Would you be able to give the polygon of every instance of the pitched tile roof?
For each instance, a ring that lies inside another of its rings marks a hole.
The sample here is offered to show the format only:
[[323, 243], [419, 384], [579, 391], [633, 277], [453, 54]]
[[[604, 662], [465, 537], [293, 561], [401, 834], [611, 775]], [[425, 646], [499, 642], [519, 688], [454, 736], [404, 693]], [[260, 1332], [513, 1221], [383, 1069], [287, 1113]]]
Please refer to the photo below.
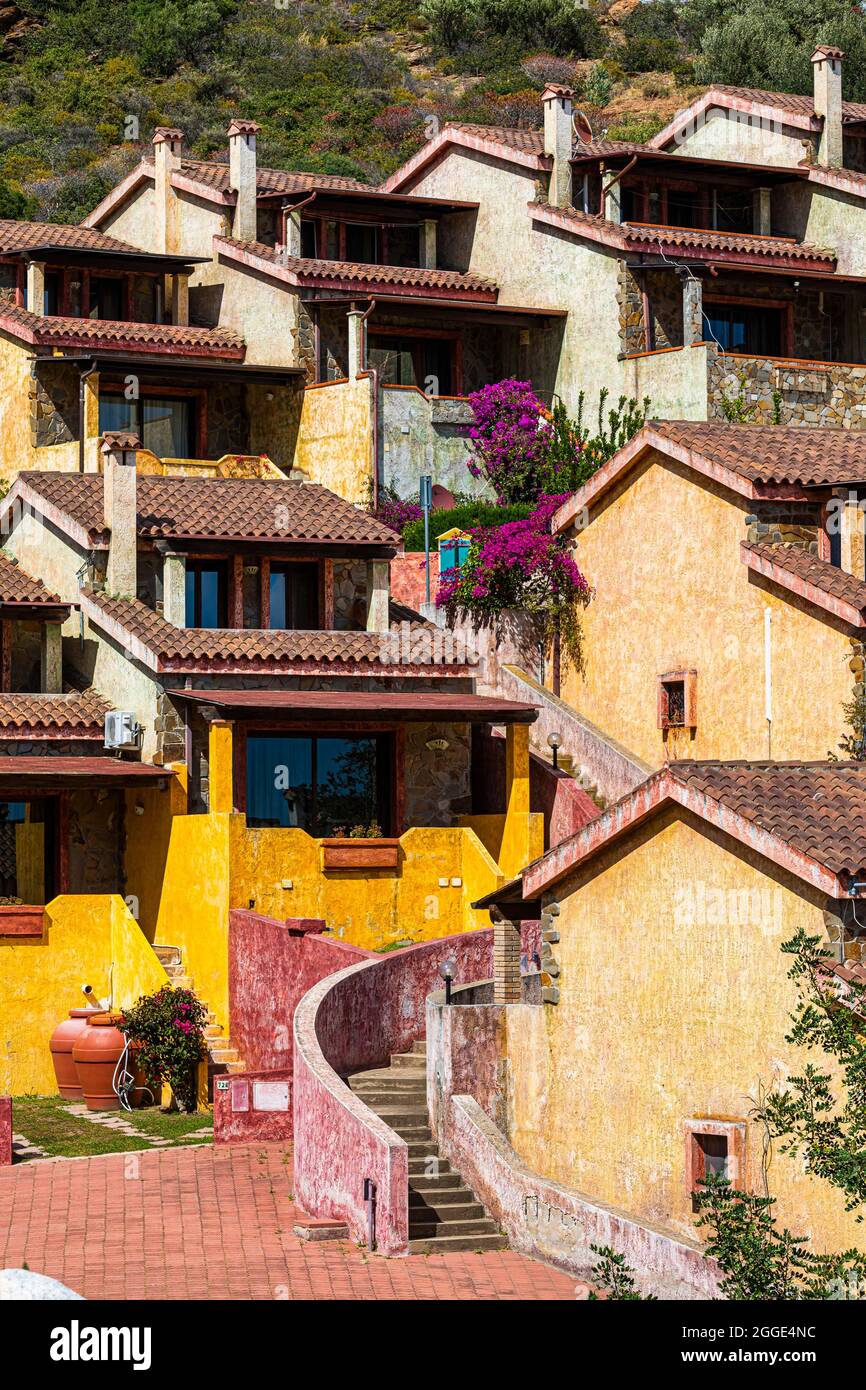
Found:
[[241, 360], [245, 357], [245, 345], [242, 336], [226, 328], [206, 328], [165, 324], [151, 324], [61, 316], [37, 315], [0, 296], [0, 330], [31, 344], [51, 348], [98, 348], [104, 351], [140, 351], [148, 353]]
[[[257, 194], [307, 192], [315, 190], [330, 191], [351, 190], [376, 191], [362, 181], [346, 176], [280, 170], [258, 167], [257, 172]], [[181, 174], [205, 187], [226, 195], [235, 196], [230, 179], [230, 164], [219, 161], [200, 161], [183, 158], [180, 168]], [[153, 162], [145, 159], [144, 167], [153, 173]]]
[[670, 773], [685, 785], [708, 796], [802, 852], [840, 877], [860, 875], [866, 866], [866, 764], [855, 762], [683, 762], [670, 763]]
[[806, 598], [814, 596], [809, 591], [815, 591], [855, 611], [861, 624], [866, 624], [866, 583], [805, 549], [794, 544], [757, 544], [743, 541], [740, 549], [747, 564], [763, 573], [780, 572], [794, 581], [789, 587]]
[[15, 560], [4, 553], [0, 552], [0, 605], [63, 605], [63, 601], [46, 587], [40, 579], [32, 577], [20, 568]]
[[733, 253], [776, 260], [780, 259], [799, 261], [812, 266], [819, 266], [832, 272], [836, 263], [835, 253], [798, 242], [793, 238], [756, 235], [638, 223], [623, 224], [628, 244], [636, 249], [649, 249], [660, 244], [667, 248], [671, 246], [685, 250], [716, 250], [729, 256]]
[[544, 138], [542, 130], [507, 127], [490, 126], [473, 123], [450, 121], [445, 124], [443, 129], [460, 131], [472, 137], [497, 144], [526, 153], [533, 154], [544, 157]]
[[52, 246], [78, 250], [91, 250], [140, 254], [139, 250], [130, 244], [91, 228], [58, 224], [0, 219], [0, 254], [8, 254], [34, 247]]
[[227, 237], [214, 237], [216, 247], [282, 272], [291, 283], [306, 286], [321, 284], [336, 288], [392, 286], [403, 292], [441, 293], [445, 297], [457, 298], [465, 294], [495, 300], [498, 292], [497, 284], [487, 277], [472, 273], [467, 274], [442, 269], [375, 265], [286, 256], [277, 249], [258, 242], [246, 242]]
[[[736, 86], [725, 84], [714, 84], [709, 90], [710, 97], [716, 94], [732, 96], [761, 105], [772, 106], [780, 110], [815, 118], [814, 100], [812, 95], [778, 92]], [[866, 121], [866, 103], [842, 101], [842, 117], [843, 123]]]
[[[290, 542], [314, 542], [394, 548], [400, 543], [392, 530], [320, 485], [287, 480], [166, 477], [139, 475], [137, 482], [138, 529], [141, 536], [151, 539], [172, 538]], [[20, 475], [15, 488], [38, 504], [39, 498], [87, 534], [89, 544], [106, 545], [108, 537], [103, 514], [103, 475], [30, 472]]]
[[866, 878], [866, 763], [829, 761], [818, 762], [676, 761], [665, 766], [568, 839], [525, 868], [521, 876], [523, 899], [534, 899], [668, 805], [677, 805], [813, 887], [839, 899], [847, 894], [850, 880]]
[[104, 717], [111, 706], [98, 692], [91, 688], [84, 691], [70, 691], [64, 694], [36, 694], [0, 693], [0, 736], [5, 740], [46, 736], [65, 739], [102, 739], [104, 735]]
[[695, 451], [749, 480], [769, 484], [801, 484], [805, 486], [829, 486], [851, 482], [866, 482], [866, 431], [828, 428], [765, 426], [716, 422], [651, 421], [655, 433], [686, 449]]
[[[154, 669], [180, 672], [228, 670], [240, 673], [286, 674], [329, 669], [330, 674], [363, 674], [397, 666], [411, 666], [401, 648], [402, 633], [396, 629], [390, 635], [363, 631], [247, 629], [209, 629], [177, 628], [138, 600], [113, 598], [92, 589], [82, 589], [82, 606], [89, 619], [111, 632]], [[434, 669], [455, 669], [466, 664], [446, 660], [443, 652], [436, 661], [428, 659], [438, 650], [429, 643], [430, 627], [426, 624], [408, 624], [409, 640], [425, 642], [419, 661]]]

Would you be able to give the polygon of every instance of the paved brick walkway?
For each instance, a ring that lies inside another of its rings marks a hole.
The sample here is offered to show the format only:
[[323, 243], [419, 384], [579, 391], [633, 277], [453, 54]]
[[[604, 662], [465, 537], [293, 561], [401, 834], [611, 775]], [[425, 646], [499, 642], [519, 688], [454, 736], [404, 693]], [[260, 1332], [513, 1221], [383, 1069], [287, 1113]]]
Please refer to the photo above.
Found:
[[344, 1242], [308, 1243], [295, 1237], [292, 1228], [299, 1216], [291, 1201], [291, 1156], [281, 1145], [247, 1145], [218, 1148], [204, 1147], [112, 1155], [77, 1160], [35, 1161], [0, 1170], [0, 1267], [27, 1267], [58, 1279], [90, 1298], [335, 1299], [575, 1299], [575, 1280], [512, 1251], [383, 1260]]

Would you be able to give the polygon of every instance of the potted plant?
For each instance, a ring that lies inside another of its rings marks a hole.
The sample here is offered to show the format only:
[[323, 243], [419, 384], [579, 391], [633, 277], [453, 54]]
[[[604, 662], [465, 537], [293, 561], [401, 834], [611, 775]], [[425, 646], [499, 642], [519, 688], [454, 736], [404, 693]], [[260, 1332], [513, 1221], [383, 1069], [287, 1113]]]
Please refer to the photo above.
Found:
[[323, 869], [353, 869], [357, 870], [380, 869], [396, 869], [399, 862], [399, 839], [384, 837], [378, 823], [374, 821], [366, 825], [355, 825], [346, 833], [343, 827], [336, 827], [334, 836], [322, 840]]
[[144, 1071], [148, 1085], [158, 1096], [164, 1082], [169, 1085], [179, 1107], [192, 1114], [197, 1108], [197, 1066], [205, 1054], [204, 1033], [206, 1009], [191, 991], [166, 985], [152, 995], [140, 997], [135, 1005], [125, 1010], [118, 1026], [138, 1052], [138, 1059]]

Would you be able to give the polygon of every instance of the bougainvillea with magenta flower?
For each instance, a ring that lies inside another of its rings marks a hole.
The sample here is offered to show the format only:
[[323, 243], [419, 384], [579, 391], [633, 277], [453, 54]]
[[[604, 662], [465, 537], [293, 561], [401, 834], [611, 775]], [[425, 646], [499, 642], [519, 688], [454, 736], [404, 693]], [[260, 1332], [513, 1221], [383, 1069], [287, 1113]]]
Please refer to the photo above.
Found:
[[158, 1095], [163, 1082], [169, 1084], [180, 1108], [192, 1113], [197, 1107], [197, 1064], [204, 1054], [204, 1032], [207, 1016], [205, 1008], [190, 990], [167, 985], [150, 996], [141, 996], [134, 1006], [124, 1010], [123, 1019], [118, 1026], [126, 1035], [131, 1045], [135, 1044], [150, 1088]]
[[522, 610], [531, 620], [537, 642], [547, 645], [558, 638], [564, 657], [580, 669], [582, 662], [580, 611], [591, 599], [591, 589], [569, 552], [565, 538], [552, 534], [551, 522], [555, 512], [569, 494], [540, 497], [538, 506], [529, 518], [475, 531], [469, 553], [462, 567], [442, 573], [435, 603], [446, 612], [450, 623], [467, 618], [481, 627], [492, 626], [505, 611]]
[[531, 501], [538, 495], [537, 471], [544, 455], [544, 407], [528, 382], [508, 379], [484, 387], [470, 395], [469, 400], [475, 421], [469, 432], [474, 448], [468, 467], [474, 477], [483, 478], [490, 484], [500, 503]]

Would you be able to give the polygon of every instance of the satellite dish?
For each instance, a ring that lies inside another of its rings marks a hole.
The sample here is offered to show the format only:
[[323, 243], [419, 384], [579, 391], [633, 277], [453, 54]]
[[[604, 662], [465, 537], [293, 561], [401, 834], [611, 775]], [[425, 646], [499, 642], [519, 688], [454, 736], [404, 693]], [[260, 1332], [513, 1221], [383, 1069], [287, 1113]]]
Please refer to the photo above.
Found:
[[582, 143], [592, 143], [594, 139], [593, 131], [589, 119], [582, 109], [578, 108], [574, 108], [572, 118], [572, 127], [574, 136], [576, 140]]

